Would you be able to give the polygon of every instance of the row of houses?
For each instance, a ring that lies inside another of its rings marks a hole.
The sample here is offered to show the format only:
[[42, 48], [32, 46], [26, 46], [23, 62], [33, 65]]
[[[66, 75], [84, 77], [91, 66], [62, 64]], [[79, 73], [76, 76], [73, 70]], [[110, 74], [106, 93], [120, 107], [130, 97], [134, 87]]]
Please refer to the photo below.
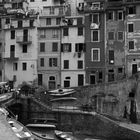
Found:
[[0, 57], [1, 58], [0, 65], [0, 81], [13, 81], [15, 87], [25, 82], [32, 84], [35, 83], [39, 85], [44, 86], [48, 89], [55, 89], [59, 87], [73, 87], [87, 85], [117, 81], [130, 76], [136, 73], [140, 70], [140, 4], [140, 0], [64, 0], [19, 0], [2, 0], [0, 3]]

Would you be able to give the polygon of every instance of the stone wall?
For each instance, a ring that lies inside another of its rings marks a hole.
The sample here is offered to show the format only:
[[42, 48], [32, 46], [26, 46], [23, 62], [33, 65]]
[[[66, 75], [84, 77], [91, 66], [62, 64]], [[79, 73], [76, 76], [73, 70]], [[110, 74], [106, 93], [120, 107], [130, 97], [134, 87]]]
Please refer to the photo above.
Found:
[[136, 77], [131, 77], [131, 78], [123, 80], [116, 82], [91, 86], [87, 86], [81, 87], [76, 88], [77, 93], [73, 95], [78, 98], [79, 105], [80, 104], [93, 104], [93, 99], [97, 94], [98, 100], [98, 108], [99, 109], [95, 110], [103, 113], [105, 113], [116, 116], [122, 116], [124, 111], [124, 107], [131, 91], [131, 90], [135, 88], [136, 90], [136, 97], [138, 105], [138, 109], [140, 106], [140, 101], [139, 103], [140, 97], [140, 93], [139, 95], [140, 89], [140, 83], [139, 79], [136, 79]]

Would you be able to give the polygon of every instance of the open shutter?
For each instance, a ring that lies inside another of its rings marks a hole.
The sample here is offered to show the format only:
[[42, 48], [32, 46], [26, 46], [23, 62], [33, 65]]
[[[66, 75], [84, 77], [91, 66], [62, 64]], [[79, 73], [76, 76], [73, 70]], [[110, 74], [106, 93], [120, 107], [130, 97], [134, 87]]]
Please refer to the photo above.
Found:
[[61, 52], [64, 52], [63, 48], [63, 44], [61, 44]]

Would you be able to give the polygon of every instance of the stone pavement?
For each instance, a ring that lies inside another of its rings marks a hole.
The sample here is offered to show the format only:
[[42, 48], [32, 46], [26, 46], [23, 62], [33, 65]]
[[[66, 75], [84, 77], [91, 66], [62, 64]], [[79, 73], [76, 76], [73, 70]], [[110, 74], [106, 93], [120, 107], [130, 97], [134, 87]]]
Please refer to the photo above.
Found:
[[2, 113], [0, 111], [0, 140], [19, 140], [19, 139], [12, 130], [6, 119], [6, 116]]

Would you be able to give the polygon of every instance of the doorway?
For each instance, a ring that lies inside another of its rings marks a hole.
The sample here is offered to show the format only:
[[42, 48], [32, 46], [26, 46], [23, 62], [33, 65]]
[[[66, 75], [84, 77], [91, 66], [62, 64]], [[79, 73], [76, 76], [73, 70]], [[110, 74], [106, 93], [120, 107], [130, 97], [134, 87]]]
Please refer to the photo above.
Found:
[[95, 84], [96, 82], [96, 78], [95, 74], [91, 74], [90, 77], [89, 81], [90, 79], [90, 84]]
[[137, 64], [132, 64], [132, 74], [136, 74], [137, 72]]

